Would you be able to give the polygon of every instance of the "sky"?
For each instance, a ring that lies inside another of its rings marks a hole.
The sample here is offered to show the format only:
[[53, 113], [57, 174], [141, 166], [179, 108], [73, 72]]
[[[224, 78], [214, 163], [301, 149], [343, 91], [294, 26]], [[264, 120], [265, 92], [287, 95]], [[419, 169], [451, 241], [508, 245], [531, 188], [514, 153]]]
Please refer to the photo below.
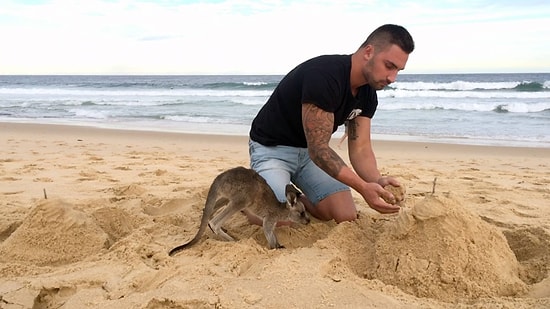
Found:
[[0, 74], [284, 74], [303, 61], [321, 54], [352, 54], [372, 31], [382, 24], [391, 23], [405, 26], [413, 36], [416, 46], [403, 73], [495, 73], [550, 72], [550, 5], [547, 0], [498, 0], [436, 0], [432, 1], [384, 0], [347, 1], [343, 0], [301, 0], [296, 1], [254, 0], [135, 0], [0, 0]]

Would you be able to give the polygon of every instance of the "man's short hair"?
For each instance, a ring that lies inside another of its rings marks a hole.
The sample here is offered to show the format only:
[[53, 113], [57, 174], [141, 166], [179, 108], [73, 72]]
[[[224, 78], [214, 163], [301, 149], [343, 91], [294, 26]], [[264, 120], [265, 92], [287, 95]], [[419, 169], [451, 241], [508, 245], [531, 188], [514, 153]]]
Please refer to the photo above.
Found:
[[360, 47], [362, 48], [368, 45], [372, 45], [381, 49], [384, 49], [390, 45], [396, 45], [400, 47], [405, 53], [410, 54], [414, 49], [414, 42], [412, 37], [408, 31], [403, 27], [398, 25], [390, 24], [386, 24], [379, 27], [370, 34], [366, 40]]

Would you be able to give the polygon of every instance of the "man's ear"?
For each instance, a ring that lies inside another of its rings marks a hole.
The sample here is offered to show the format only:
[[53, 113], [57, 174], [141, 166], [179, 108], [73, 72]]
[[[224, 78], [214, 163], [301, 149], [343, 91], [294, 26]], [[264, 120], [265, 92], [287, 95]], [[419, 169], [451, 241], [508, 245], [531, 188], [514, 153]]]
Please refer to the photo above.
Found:
[[365, 61], [368, 61], [373, 57], [374, 53], [374, 46], [370, 44], [365, 47], [364, 46], [364, 51], [363, 56]]

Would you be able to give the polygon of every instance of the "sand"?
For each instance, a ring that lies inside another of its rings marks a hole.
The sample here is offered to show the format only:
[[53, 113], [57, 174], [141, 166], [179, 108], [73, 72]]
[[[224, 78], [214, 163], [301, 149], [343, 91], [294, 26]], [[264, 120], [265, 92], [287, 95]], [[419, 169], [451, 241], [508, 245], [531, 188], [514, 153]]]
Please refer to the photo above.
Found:
[[[493, 147], [386, 141], [375, 141], [374, 146], [382, 174], [395, 176], [407, 189], [399, 214], [383, 215], [375, 212], [354, 192], [360, 213], [358, 221], [339, 224], [314, 220], [307, 226], [279, 227], [276, 232], [285, 249], [268, 251], [261, 227], [249, 225], [243, 215], [235, 215], [225, 227], [238, 241], [225, 243], [208, 230], [198, 244], [169, 258], [167, 251], [193, 237], [198, 227], [207, 191], [212, 180], [222, 171], [235, 166], [248, 166], [247, 137], [109, 130], [85, 127], [0, 123], [0, 308], [516, 308], [550, 308], [550, 149]], [[345, 145], [338, 149], [334, 140], [335, 149], [347, 159]]]

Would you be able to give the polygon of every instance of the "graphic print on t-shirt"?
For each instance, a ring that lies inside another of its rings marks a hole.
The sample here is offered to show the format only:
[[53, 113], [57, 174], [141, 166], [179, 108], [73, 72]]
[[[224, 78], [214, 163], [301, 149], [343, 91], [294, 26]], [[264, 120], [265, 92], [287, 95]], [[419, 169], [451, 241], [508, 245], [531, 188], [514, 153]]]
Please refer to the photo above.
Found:
[[353, 109], [350, 113], [347, 118], [348, 121], [353, 119], [360, 115], [362, 113], [362, 109]]

